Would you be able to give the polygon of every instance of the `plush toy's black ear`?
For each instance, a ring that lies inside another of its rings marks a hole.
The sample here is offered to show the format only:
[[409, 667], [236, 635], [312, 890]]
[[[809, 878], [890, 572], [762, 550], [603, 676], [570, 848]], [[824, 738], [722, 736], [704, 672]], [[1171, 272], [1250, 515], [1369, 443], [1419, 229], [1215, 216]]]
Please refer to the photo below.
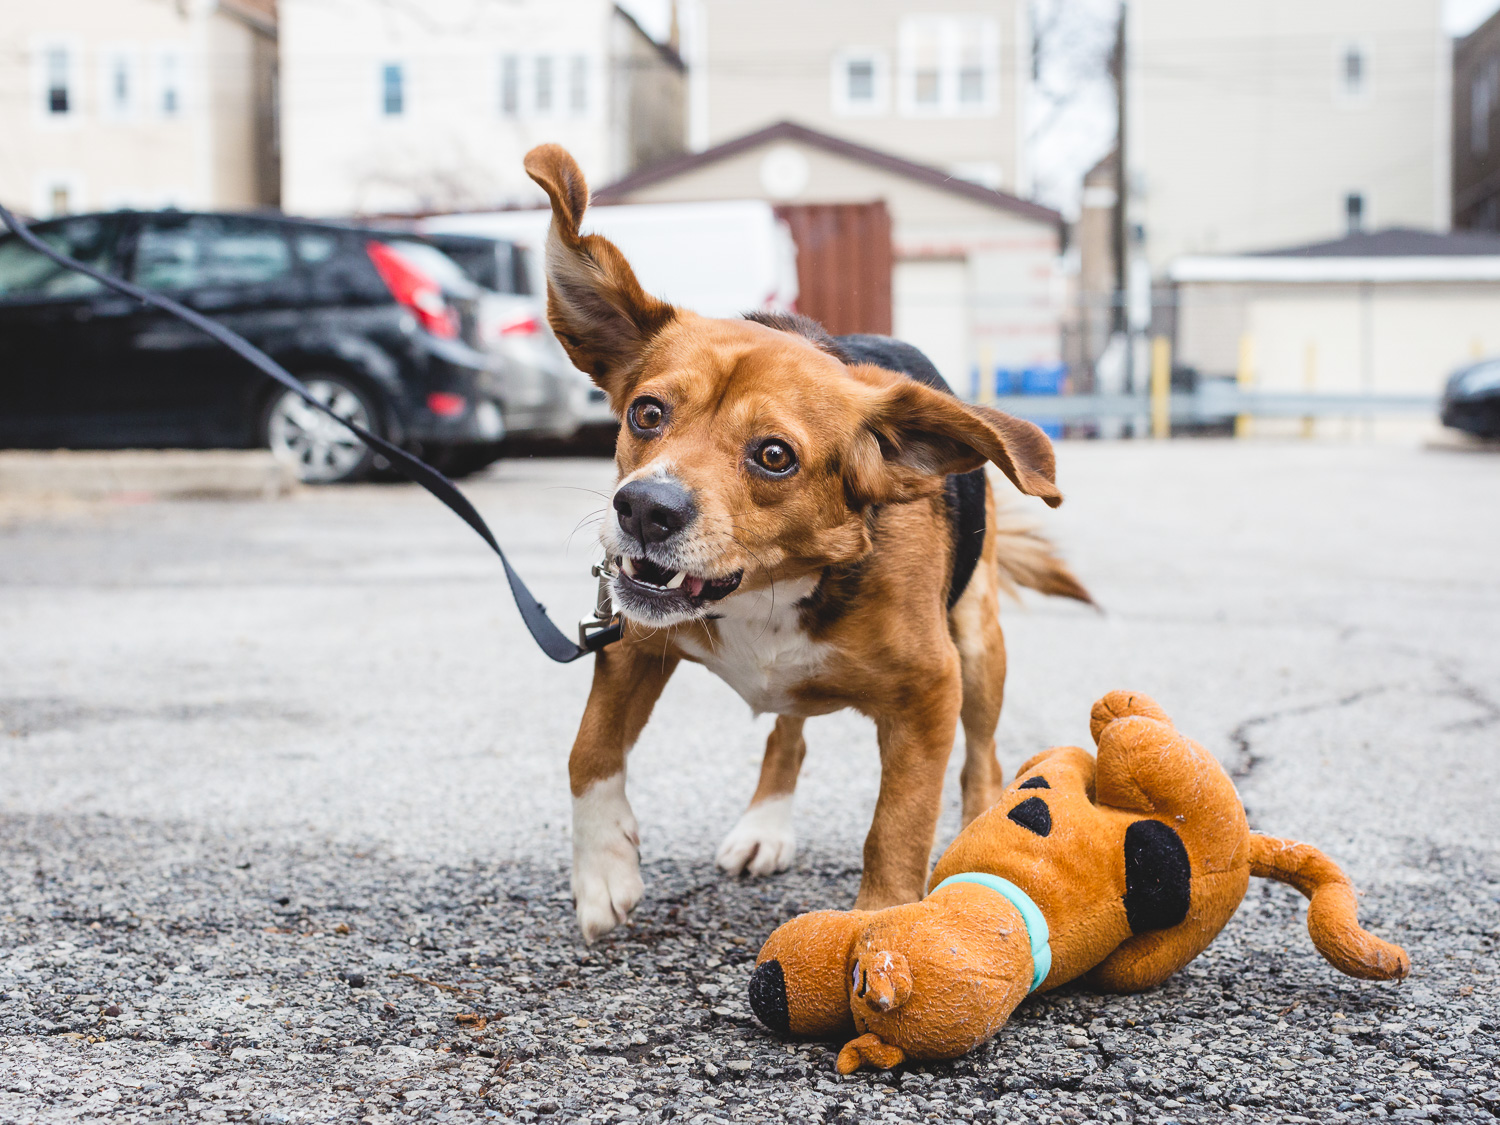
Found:
[[548, 194], [553, 216], [546, 248], [549, 323], [576, 367], [589, 374], [608, 395], [617, 412], [623, 407], [630, 380], [649, 341], [675, 318], [675, 308], [647, 294], [618, 248], [600, 235], [581, 235], [580, 226], [590, 198], [585, 177], [569, 153], [559, 145], [547, 144], [532, 149], [525, 158], [525, 171]]

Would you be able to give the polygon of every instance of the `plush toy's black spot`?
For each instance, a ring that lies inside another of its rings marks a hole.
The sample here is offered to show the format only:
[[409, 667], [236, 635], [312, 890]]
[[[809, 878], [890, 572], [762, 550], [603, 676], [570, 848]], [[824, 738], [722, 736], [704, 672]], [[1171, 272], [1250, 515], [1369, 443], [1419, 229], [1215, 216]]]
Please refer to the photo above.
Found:
[[1050, 785], [1044, 777], [1037, 776], [1028, 779], [1020, 784], [1017, 789], [1050, 789]]
[[1191, 865], [1186, 849], [1177, 833], [1167, 825], [1155, 820], [1142, 820], [1131, 824], [1125, 832], [1124, 851], [1126, 891], [1123, 899], [1131, 931], [1136, 934], [1169, 928], [1183, 921], [1189, 911], [1191, 888]]
[[1008, 815], [1011, 820], [1039, 836], [1045, 837], [1049, 835], [1052, 827], [1050, 811], [1045, 801], [1039, 797], [1032, 797], [1013, 808]]
[[788, 1003], [783, 969], [778, 960], [772, 959], [761, 964], [752, 972], [748, 987], [748, 999], [753, 1012], [766, 1027], [780, 1035], [788, 1035], [790, 1030]]

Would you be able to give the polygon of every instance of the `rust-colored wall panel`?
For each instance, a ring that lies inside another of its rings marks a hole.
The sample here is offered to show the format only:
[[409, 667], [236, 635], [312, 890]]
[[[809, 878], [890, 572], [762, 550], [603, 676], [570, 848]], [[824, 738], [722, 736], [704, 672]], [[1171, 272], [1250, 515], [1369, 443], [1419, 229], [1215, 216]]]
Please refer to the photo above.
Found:
[[883, 201], [863, 203], [783, 205], [776, 208], [777, 215], [788, 223], [798, 249], [799, 311], [823, 324], [834, 335], [865, 332], [890, 335], [892, 328], [892, 287], [893, 255], [890, 215]]

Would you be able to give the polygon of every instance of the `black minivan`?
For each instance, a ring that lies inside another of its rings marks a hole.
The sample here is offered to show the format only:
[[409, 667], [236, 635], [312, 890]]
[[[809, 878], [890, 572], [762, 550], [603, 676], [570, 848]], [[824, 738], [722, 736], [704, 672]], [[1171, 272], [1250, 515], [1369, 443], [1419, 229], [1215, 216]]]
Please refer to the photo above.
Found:
[[[166, 211], [78, 215], [35, 225], [35, 233], [62, 253], [187, 304], [241, 334], [303, 380], [335, 413], [460, 472], [495, 459], [504, 432], [502, 370], [476, 347], [473, 285], [450, 259], [417, 236], [272, 216]], [[145, 306], [48, 260], [11, 235], [0, 238], [0, 448], [268, 447], [308, 482], [352, 481], [370, 473], [376, 461], [362, 443], [207, 336], [165, 312]]]

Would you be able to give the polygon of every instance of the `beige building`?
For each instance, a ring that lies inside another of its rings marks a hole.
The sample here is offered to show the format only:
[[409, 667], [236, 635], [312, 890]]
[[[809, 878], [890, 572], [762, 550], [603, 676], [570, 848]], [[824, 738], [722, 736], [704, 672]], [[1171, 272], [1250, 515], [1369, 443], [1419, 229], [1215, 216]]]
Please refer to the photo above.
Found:
[[440, 0], [398, 5], [374, 0], [280, 0], [283, 205], [300, 214], [405, 213], [489, 208], [541, 199], [521, 165], [526, 150], [543, 141], [564, 144], [593, 183], [606, 181], [685, 148], [685, 67], [673, 48], [652, 41], [627, 13], [608, 0], [516, 0], [506, 3]]
[[702, 150], [785, 119], [861, 143], [990, 187], [1026, 196], [1032, 188], [1024, 161], [1023, 126], [1031, 63], [1031, 33], [1026, 0], [954, 0], [937, 5], [908, 0], [688, 0], [682, 5], [685, 49], [691, 69], [690, 134], [692, 148]]
[[1234, 253], [1336, 238], [1349, 231], [1399, 226], [1442, 231], [1450, 225], [1451, 46], [1441, 24], [1441, 0], [1258, 0], [1249, 4], [1206, 3], [1201, 0], [1131, 0], [1126, 31], [1125, 141], [1129, 222], [1156, 275], [1180, 255]]
[[780, 205], [872, 203], [882, 200], [889, 213], [894, 256], [892, 304], [894, 335], [924, 350], [959, 394], [984, 399], [994, 391], [993, 372], [1055, 365], [1060, 359], [1060, 322], [1064, 292], [1058, 268], [1062, 225], [1058, 212], [867, 146], [786, 121], [641, 172], [596, 192], [600, 203], [643, 203], [764, 198]]
[[[1484, 232], [1435, 233], [1397, 229], [1256, 255], [1183, 257], [1170, 267], [1177, 294], [1176, 361], [1209, 376], [1240, 376], [1257, 392], [1431, 397], [1434, 403], [1451, 371], [1480, 357], [1500, 353], [1500, 235]], [[1318, 431], [1334, 436], [1351, 430], [1348, 419], [1328, 418], [1317, 422]], [[1392, 422], [1384, 428], [1410, 427], [1411, 422]], [[1274, 430], [1274, 424], [1257, 422], [1257, 430]]]
[[0, 201], [35, 216], [121, 207], [247, 208], [276, 203], [274, 76], [277, 55], [274, 0], [51, 0], [47, 3], [9, 3], [0, 24], [0, 52], [13, 63], [0, 68], [0, 137], [5, 138], [0, 166]]

